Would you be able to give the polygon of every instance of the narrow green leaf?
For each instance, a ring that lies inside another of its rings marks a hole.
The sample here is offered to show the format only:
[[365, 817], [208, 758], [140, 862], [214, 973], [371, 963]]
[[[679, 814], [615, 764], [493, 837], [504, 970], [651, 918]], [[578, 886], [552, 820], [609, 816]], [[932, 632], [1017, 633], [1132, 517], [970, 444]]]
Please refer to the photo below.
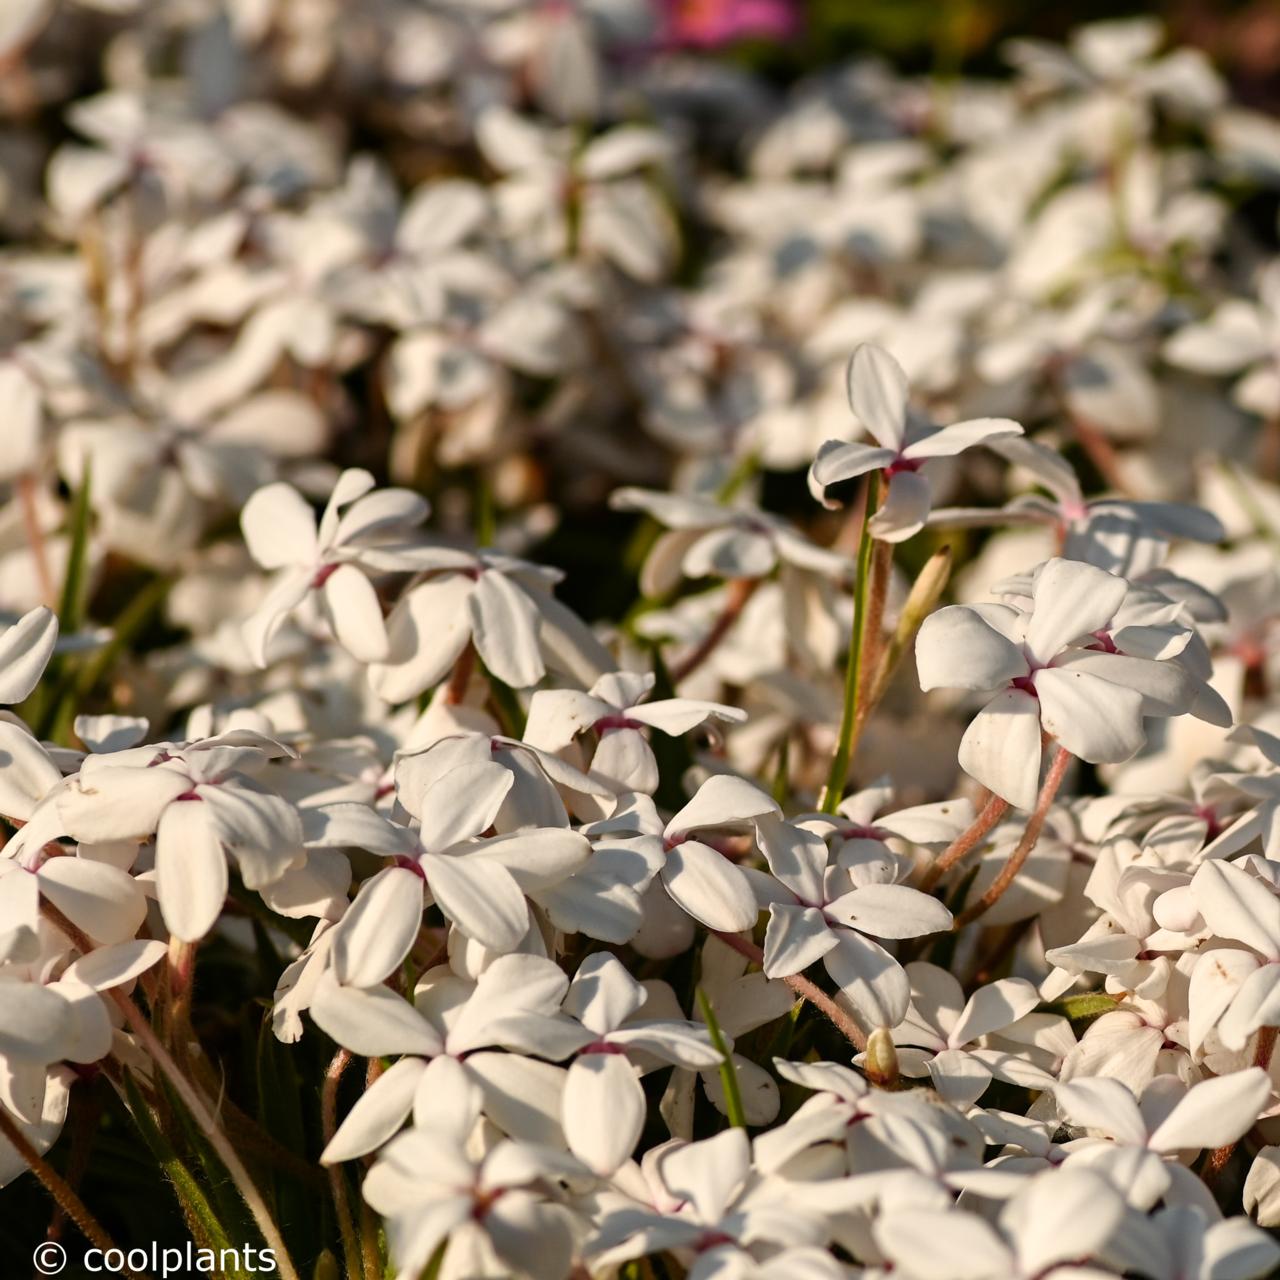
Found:
[[720, 1054], [722, 1059], [719, 1072], [725, 1096], [728, 1116], [731, 1125], [746, 1129], [746, 1122], [736, 1070], [728, 1044], [720, 1028], [710, 1001], [701, 987], [697, 989], [697, 1000], [713, 1045]]
[[86, 600], [87, 561], [89, 542], [91, 469], [87, 460], [84, 473], [76, 493], [71, 515], [69, 552], [58, 611], [61, 630], [65, 635], [79, 630], [83, 622]]
[[[235, 1246], [197, 1181], [159, 1129], [130, 1072], [124, 1072], [124, 1087], [130, 1111], [143, 1139], [170, 1183], [194, 1235], [199, 1237], [196, 1242], [198, 1246], [212, 1249], [220, 1254], [224, 1250], [235, 1251]], [[244, 1274], [237, 1270], [231, 1274], [240, 1278]]]

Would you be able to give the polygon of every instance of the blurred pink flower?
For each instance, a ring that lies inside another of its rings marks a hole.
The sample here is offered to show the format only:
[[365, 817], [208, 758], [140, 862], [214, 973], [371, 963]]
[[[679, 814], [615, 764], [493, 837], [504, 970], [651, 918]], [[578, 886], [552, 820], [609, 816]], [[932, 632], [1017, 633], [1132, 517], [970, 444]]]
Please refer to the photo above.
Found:
[[666, 44], [707, 49], [722, 46], [741, 38], [782, 39], [794, 35], [800, 27], [799, 7], [795, 0], [660, 0], [666, 21], [663, 32]]

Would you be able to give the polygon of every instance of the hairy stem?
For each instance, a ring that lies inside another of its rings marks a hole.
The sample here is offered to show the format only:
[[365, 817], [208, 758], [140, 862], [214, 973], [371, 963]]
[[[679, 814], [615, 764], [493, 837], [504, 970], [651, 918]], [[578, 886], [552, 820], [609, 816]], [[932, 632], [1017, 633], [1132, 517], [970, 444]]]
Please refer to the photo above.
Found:
[[924, 892], [934, 887], [942, 877], [973, 850], [1005, 815], [1010, 807], [1008, 802], [999, 797], [992, 795], [967, 829], [959, 835], [927, 869], [920, 882], [919, 886]]
[[695, 649], [680, 663], [672, 667], [670, 672], [672, 683], [677, 685], [701, 666], [725, 638], [759, 585], [759, 579], [737, 578], [728, 583], [728, 591], [724, 606], [707, 634]]
[[[829, 996], [809, 980], [800, 975], [793, 975], [782, 979], [797, 995], [811, 1003], [825, 1015], [859, 1052], [866, 1048], [867, 1039], [852, 1017]], [[754, 943], [736, 934], [715, 931], [715, 936], [742, 956], [763, 967], [763, 951]]]
[[[16, 1150], [51, 1196], [63, 1214], [73, 1222], [84, 1238], [97, 1248], [105, 1252], [116, 1247], [109, 1236], [72, 1188], [47, 1162], [30, 1142], [4, 1106], [0, 1103], [0, 1136]], [[145, 1273], [125, 1272], [145, 1280]]]
[[447, 705], [459, 705], [464, 701], [476, 663], [476, 652], [473, 642], [468, 642], [454, 664], [445, 689], [444, 700]]
[[1013, 882], [1038, 841], [1049, 811], [1056, 797], [1068, 767], [1073, 758], [1066, 748], [1059, 746], [1040, 790], [1036, 806], [1015, 849], [993, 882], [975, 903], [967, 907], [956, 920], [954, 928], [962, 928], [980, 917], [996, 903]]
[[[348, 1280], [358, 1280], [364, 1272], [349, 1196], [349, 1184], [344, 1170], [338, 1163], [328, 1166], [329, 1183], [341, 1235]], [[338, 1048], [325, 1073], [321, 1097], [323, 1138], [327, 1148], [337, 1130], [337, 1094], [343, 1075], [354, 1057], [346, 1048]]]

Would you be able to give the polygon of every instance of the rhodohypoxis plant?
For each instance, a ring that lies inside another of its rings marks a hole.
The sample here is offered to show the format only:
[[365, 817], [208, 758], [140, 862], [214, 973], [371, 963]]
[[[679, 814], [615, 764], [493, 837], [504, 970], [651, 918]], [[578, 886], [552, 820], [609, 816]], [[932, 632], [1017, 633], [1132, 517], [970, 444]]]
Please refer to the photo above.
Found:
[[189, 1269], [324, 1280], [826, 1280], [1149, 1275], [1154, 1280], [1263, 1280], [1280, 1256], [1280, 655], [1277, 229], [1264, 216], [1280, 161], [1275, 121], [1233, 103], [1226, 79], [1147, 19], [1085, 27], [1065, 47], [1015, 40], [1004, 76], [901, 77], [886, 59], [792, 69], [826, 31], [758, 78], [705, 52], [740, 31], [790, 31], [785, 5], [662, 6], [651, 0], [512, 5], [67, 4], [0, 5], [0, 897], [0, 1248], [9, 1256], [169, 1272], [127, 1245], [190, 1245]]

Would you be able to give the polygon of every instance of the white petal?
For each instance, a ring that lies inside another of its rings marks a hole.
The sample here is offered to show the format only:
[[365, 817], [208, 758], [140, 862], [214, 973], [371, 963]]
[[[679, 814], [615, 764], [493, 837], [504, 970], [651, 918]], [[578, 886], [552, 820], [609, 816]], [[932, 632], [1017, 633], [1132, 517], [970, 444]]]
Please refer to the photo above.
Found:
[[908, 382], [902, 366], [883, 348], [867, 342], [853, 352], [846, 373], [846, 379], [849, 403], [853, 413], [879, 444], [896, 452], [902, 446], [905, 428]]
[[1009, 1251], [991, 1226], [974, 1214], [956, 1211], [903, 1208], [884, 1213], [875, 1223], [873, 1228], [877, 1244], [903, 1273], [922, 1280], [987, 1280], [999, 1276], [1013, 1276], [1015, 1264]]
[[1035, 674], [1035, 687], [1040, 700], [1040, 718], [1044, 729], [1076, 757], [1094, 763], [1123, 761], [1132, 757], [1145, 742], [1142, 720], [1143, 698], [1136, 690], [1109, 682], [1076, 668], [1045, 668]]
[[974, 779], [1017, 807], [1031, 811], [1036, 805], [1041, 753], [1040, 704], [1034, 696], [1019, 689], [1008, 689], [997, 695], [978, 714], [963, 735], [958, 752], [959, 766]]
[[892, 1028], [898, 1025], [906, 1015], [910, 996], [909, 981], [901, 965], [880, 945], [856, 933], [842, 932], [837, 946], [824, 957], [826, 968], [833, 979], [853, 1005], [859, 1021], [865, 1029]]
[[331, 952], [335, 977], [346, 986], [371, 987], [380, 984], [398, 968], [416, 940], [422, 920], [423, 881], [414, 871], [399, 867], [389, 867], [379, 872], [363, 885], [343, 917], [333, 931]]
[[24, 823], [31, 817], [37, 802], [56, 787], [61, 780], [61, 772], [43, 748], [26, 728], [7, 720], [0, 720], [0, 813]]
[[132, 876], [112, 865], [75, 857], [62, 857], [49, 859], [39, 870], [38, 876], [41, 894], [80, 929], [97, 942], [108, 945], [132, 940], [146, 916], [146, 899], [142, 887]]
[[1271, 1099], [1272, 1084], [1266, 1071], [1258, 1066], [1205, 1080], [1193, 1086], [1151, 1135], [1149, 1142], [1151, 1149], [1165, 1153], [1189, 1149], [1215, 1148], [1235, 1142], [1251, 1128]]
[[384, 986], [365, 989], [346, 988], [329, 979], [320, 983], [309, 1010], [318, 1027], [339, 1044], [360, 1056], [377, 1057], [404, 1054], [418, 1054], [430, 1057], [441, 1053], [444, 1047], [438, 1035], [427, 1021], [403, 998]]
[[786, 977], [800, 973], [825, 956], [838, 942], [837, 934], [828, 925], [821, 911], [816, 908], [773, 904], [770, 909], [770, 917], [765, 936], [763, 970], [769, 978]]
[[774, 542], [766, 533], [731, 525], [704, 532], [690, 545], [684, 557], [682, 566], [686, 577], [759, 578], [770, 574], [778, 562]]
[[514, 951], [528, 928], [528, 907], [523, 894], [508, 870], [496, 862], [457, 856], [424, 855], [422, 861], [431, 894], [444, 913], [467, 936], [500, 953]]
[[529, 688], [538, 683], [546, 672], [538, 641], [539, 620], [537, 608], [530, 596], [500, 572], [489, 571], [482, 574], [469, 601], [475, 644], [485, 664], [499, 680], [515, 689]]
[[774, 877], [804, 903], [817, 904], [824, 900], [824, 879], [829, 855], [825, 841], [817, 833], [787, 822], [771, 813], [756, 819], [757, 840]]
[[615, 1029], [640, 1009], [647, 998], [647, 992], [630, 974], [619, 960], [609, 952], [597, 952], [587, 957], [578, 968], [563, 1004], [564, 1011], [579, 1020], [596, 1035], [603, 1035]]
[[992, 439], [1005, 439], [1023, 434], [1023, 428], [1013, 420], [1001, 418], [982, 418], [955, 423], [913, 440], [902, 452], [907, 458], [918, 459], [956, 455], [969, 448]]
[[767, 814], [780, 813], [779, 807], [774, 800], [753, 783], [730, 774], [714, 774], [703, 783], [695, 795], [667, 824], [666, 835], [669, 840], [702, 827], [720, 826], [749, 820]]
[[1028, 665], [1019, 647], [997, 631], [978, 613], [964, 606], [948, 606], [934, 612], [926, 619], [917, 636], [915, 652], [920, 686], [925, 691], [941, 687], [982, 690], [995, 689], [1028, 672]]
[[97, 948], [74, 961], [64, 972], [62, 977], [98, 991], [103, 991], [129, 982], [162, 960], [168, 952], [165, 943], [153, 940], [137, 940]]
[[1028, 652], [1045, 664], [1070, 642], [1100, 630], [1109, 622], [1123, 602], [1129, 588], [1125, 580], [1088, 564], [1056, 558], [1046, 562], [1037, 575], [1033, 587], [1033, 609], [1027, 631]]
[[601, 1177], [610, 1175], [630, 1157], [642, 1133], [647, 1112], [646, 1096], [635, 1068], [623, 1053], [588, 1053], [578, 1057], [568, 1069], [563, 1098], [563, 1122], [565, 1137], [572, 1152]]
[[754, 926], [757, 914], [757, 904], [749, 882], [738, 868], [715, 850], [697, 841], [686, 840], [668, 853], [661, 872], [661, 877], [669, 895], [689, 916], [711, 929], [722, 932], [739, 932]]
[[658, 1168], [663, 1182], [674, 1197], [692, 1202], [699, 1222], [711, 1225], [719, 1222], [747, 1179], [750, 1165], [750, 1148], [745, 1130], [735, 1127], [723, 1131], [714, 1137], [670, 1149], [660, 1160]]
[[341, 564], [325, 579], [322, 591], [328, 620], [339, 643], [359, 662], [369, 663], [386, 661], [389, 653], [389, 641], [377, 593], [367, 577], [355, 565]]
[[967, 1044], [986, 1034], [1008, 1027], [1033, 1010], [1039, 1002], [1039, 995], [1034, 985], [1023, 978], [1005, 978], [983, 985], [972, 995], [950, 1033], [949, 1040], [955, 1046]]
[[15, 704], [21, 702], [34, 690], [54, 649], [58, 634], [58, 619], [48, 607], [39, 606], [27, 613], [0, 635], [0, 704]]
[[1218, 935], [1245, 943], [1272, 960], [1280, 959], [1280, 899], [1258, 879], [1235, 865], [1209, 859], [1200, 866], [1192, 880], [1191, 888], [1197, 906], [1208, 927]]
[[374, 1151], [390, 1139], [401, 1127], [412, 1111], [415, 1092], [428, 1066], [421, 1058], [407, 1057], [395, 1063], [368, 1087], [345, 1118], [320, 1156], [321, 1164], [336, 1164]]
[[426, 788], [421, 801], [419, 839], [425, 849], [439, 851], [480, 834], [491, 826], [513, 783], [512, 772], [491, 760], [477, 760], [447, 771]]
[[369, 680], [376, 693], [387, 702], [404, 702], [428, 690], [445, 678], [471, 638], [472, 620], [467, 604], [475, 584], [463, 574], [451, 574], [430, 579], [408, 590], [396, 604], [386, 622], [388, 649], [386, 659], [369, 667]]
[[873, 883], [854, 889], [828, 905], [828, 913], [853, 928], [880, 938], [896, 939], [917, 937], [949, 930], [952, 924], [952, 915], [945, 905], [930, 895], [905, 885]]
[[1001, 1213], [1000, 1224], [1015, 1234], [1020, 1275], [1041, 1275], [1057, 1262], [1090, 1257], [1103, 1248], [1122, 1222], [1125, 1204], [1111, 1184], [1093, 1171], [1068, 1168], [1039, 1174]]
[[929, 514], [932, 497], [929, 481], [921, 474], [908, 471], [899, 471], [892, 476], [883, 503], [871, 518], [869, 528], [872, 536], [880, 541], [895, 543], [906, 540], [922, 529]]
[[820, 447], [808, 474], [808, 485], [813, 498], [829, 506], [839, 505], [826, 500], [824, 492], [826, 488], [875, 470], [886, 468], [894, 462], [897, 453], [892, 449], [877, 448], [860, 443], [847, 443], [837, 440], [829, 440]]
[[250, 496], [241, 513], [241, 527], [248, 550], [258, 564], [267, 569], [313, 565], [317, 556], [316, 525], [314, 513], [304, 498], [290, 484], [276, 483], [259, 489]]
[[43, 987], [18, 981], [0, 981], [0, 1053], [24, 1061], [47, 1063], [61, 1059], [73, 1029], [73, 1015], [68, 1002], [55, 992]]
[[221, 911], [228, 891], [228, 870], [222, 844], [214, 830], [208, 805], [196, 800], [171, 803], [161, 816], [156, 837], [156, 870], [159, 904], [166, 925], [175, 936], [184, 941], [198, 941], [209, 932]]
[[1128, 1088], [1118, 1080], [1104, 1077], [1081, 1077], [1057, 1086], [1054, 1092], [1060, 1114], [1069, 1124], [1132, 1146], [1146, 1146], [1146, 1129], [1136, 1101]]

